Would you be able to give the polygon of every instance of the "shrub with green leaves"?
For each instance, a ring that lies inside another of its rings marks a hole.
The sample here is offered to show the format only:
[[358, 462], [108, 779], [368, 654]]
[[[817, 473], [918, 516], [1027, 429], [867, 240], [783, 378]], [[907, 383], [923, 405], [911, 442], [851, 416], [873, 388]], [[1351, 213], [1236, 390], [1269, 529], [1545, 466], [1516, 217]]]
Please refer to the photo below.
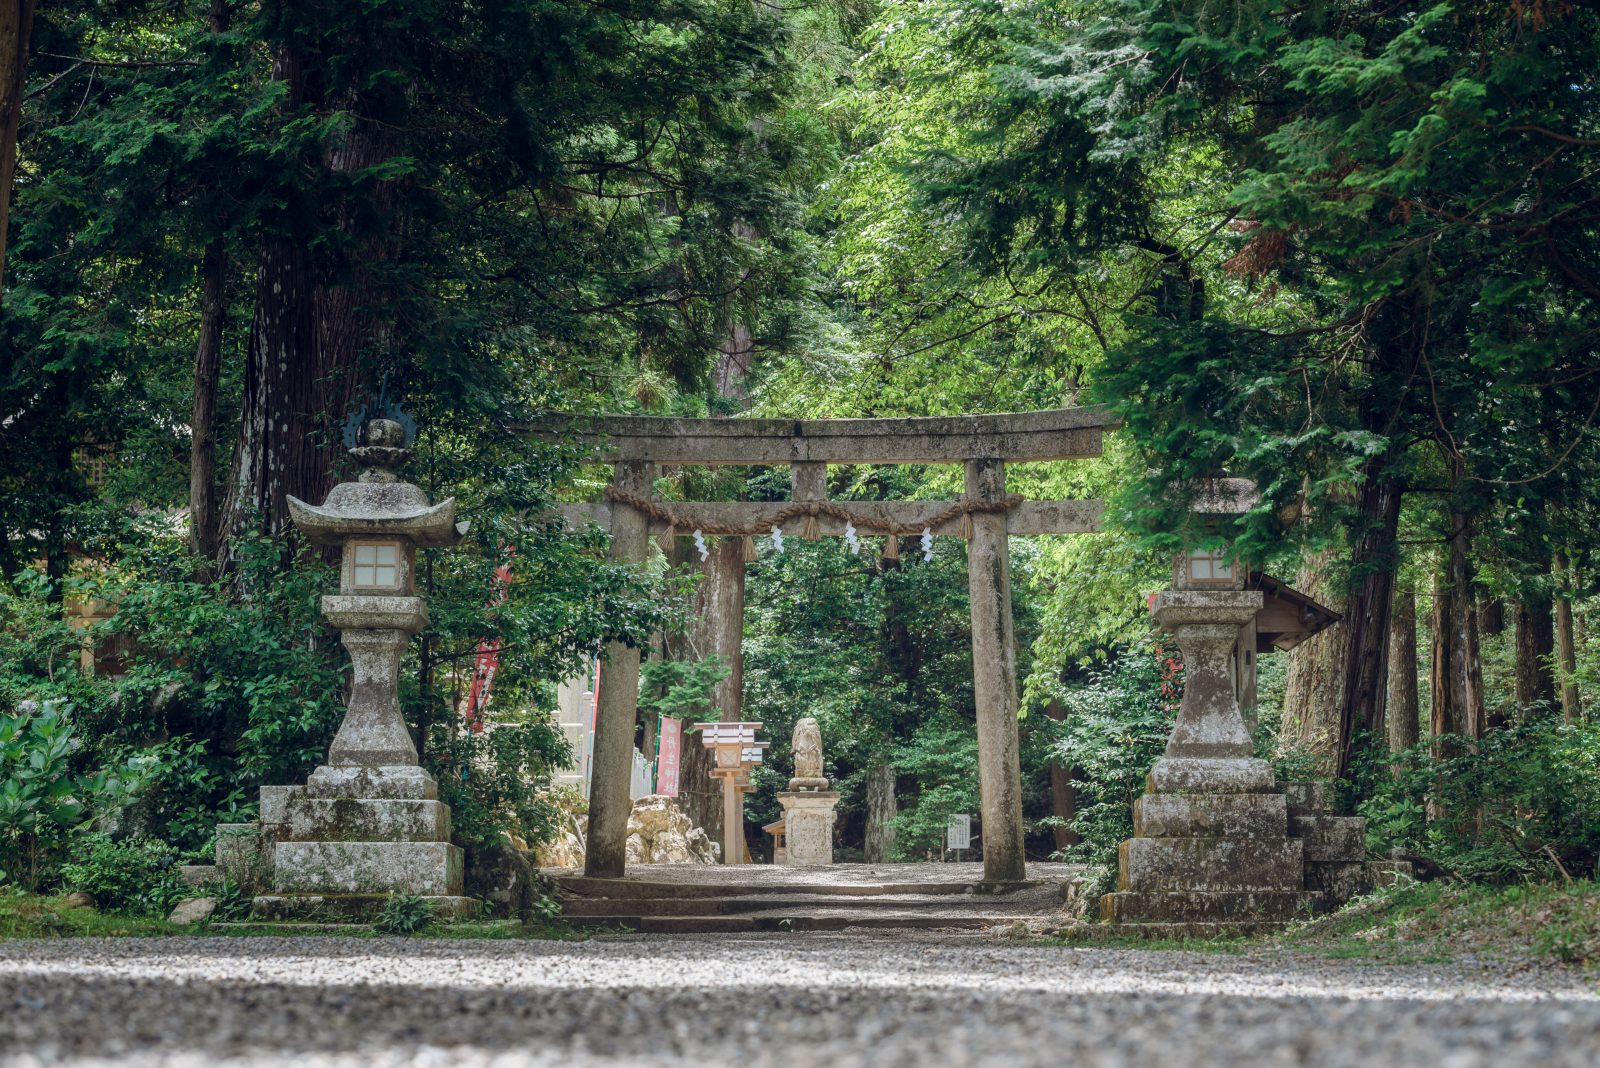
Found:
[[435, 922], [436, 916], [432, 905], [420, 896], [408, 894], [396, 894], [390, 896], [374, 923], [376, 929], [386, 934], [411, 935], [424, 930]]
[[122, 754], [116, 763], [84, 774], [76, 769], [82, 744], [66, 707], [56, 702], [42, 706], [26, 701], [14, 715], [0, 715], [0, 883], [11, 882], [33, 890], [50, 881], [59, 862], [67, 856], [95, 818], [109, 816], [146, 791], [160, 761], [142, 753]]
[[70, 759], [78, 744], [70, 725], [57, 708], [36, 709], [27, 707], [17, 716], [0, 716], [0, 880], [9, 879], [32, 889], [38, 885], [42, 863], [88, 821], [91, 812], [82, 799], [83, 784], [70, 768]]
[[89, 893], [101, 910], [144, 915], [164, 915], [189, 892], [177, 870], [178, 853], [170, 845], [153, 839], [116, 839], [104, 833], [87, 835], [78, 847], [74, 861], [61, 865], [61, 876], [64, 889]]
[[454, 722], [435, 724], [425, 761], [439, 782], [440, 798], [451, 806], [453, 839], [467, 848], [480, 848], [500, 840], [503, 831], [517, 833], [532, 847], [553, 839], [562, 814], [547, 793], [553, 771], [570, 763], [572, 753], [565, 737], [547, 715], [537, 715], [520, 722], [498, 722], [482, 733], [462, 732]]
[[1060, 722], [1056, 753], [1063, 766], [1072, 769], [1079, 807], [1072, 826], [1082, 840], [1067, 851], [1069, 860], [1115, 866], [1118, 844], [1132, 835], [1132, 804], [1144, 792], [1147, 773], [1165, 749], [1182, 696], [1182, 666], [1176, 651], [1151, 638], [1130, 646], [1091, 674], [1088, 684], [1066, 690], [1061, 700], [1066, 714]]
[[1531, 877], [1594, 876], [1600, 863], [1600, 724], [1566, 724], [1557, 711], [1541, 708], [1529, 709], [1522, 720], [1488, 732], [1474, 745], [1451, 737], [1423, 743], [1397, 756], [1392, 765], [1365, 767], [1370, 796], [1358, 809], [1367, 820], [1369, 846], [1380, 853], [1396, 847], [1425, 855], [1465, 878], [1507, 883]]

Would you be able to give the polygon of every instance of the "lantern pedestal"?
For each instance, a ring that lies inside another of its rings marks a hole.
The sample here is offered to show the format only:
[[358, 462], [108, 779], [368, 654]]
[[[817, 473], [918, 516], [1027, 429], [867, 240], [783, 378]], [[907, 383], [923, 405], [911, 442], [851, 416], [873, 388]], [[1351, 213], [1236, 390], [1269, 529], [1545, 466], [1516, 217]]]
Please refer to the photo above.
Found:
[[1127, 934], [1182, 936], [1267, 930], [1310, 913], [1323, 897], [1304, 888], [1304, 842], [1291, 836], [1286, 801], [1267, 762], [1254, 757], [1230, 673], [1230, 656], [1240, 628], [1261, 608], [1262, 594], [1241, 589], [1191, 590], [1168, 591], [1154, 597], [1151, 610], [1157, 624], [1173, 635], [1183, 654], [1185, 676], [1182, 703], [1165, 753], [1148, 774], [1147, 793], [1134, 803], [1134, 837], [1120, 845], [1118, 891], [1101, 898], [1101, 917]]
[[[398, 480], [393, 471], [407, 456], [399, 423], [379, 418], [368, 425], [366, 445], [350, 450], [367, 468], [357, 481], [336, 485], [320, 508], [290, 497], [290, 511], [298, 529], [314, 542], [343, 547], [340, 593], [322, 598], [322, 613], [337, 629], [351, 660], [352, 682], [347, 710], [324, 764], [315, 770], [304, 787], [274, 788], [272, 892], [255, 898], [253, 917], [262, 920], [371, 920], [396, 893], [425, 898], [441, 919], [469, 918], [479, 912], [479, 902], [464, 895], [464, 851], [451, 843], [451, 809], [438, 799], [438, 784], [422, 766], [398, 704], [398, 676], [410, 639], [428, 623], [426, 604], [413, 590], [417, 547], [454, 545], [465, 531], [455, 524], [453, 499], [433, 506], [418, 487]], [[263, 790], [263, 828], [268, 816]]]

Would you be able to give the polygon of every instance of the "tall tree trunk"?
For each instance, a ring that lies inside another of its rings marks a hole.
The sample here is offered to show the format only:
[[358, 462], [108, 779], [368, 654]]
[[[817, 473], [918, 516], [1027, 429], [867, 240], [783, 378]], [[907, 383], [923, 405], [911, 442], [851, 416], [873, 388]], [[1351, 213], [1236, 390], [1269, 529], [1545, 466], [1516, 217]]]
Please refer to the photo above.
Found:
[[1505, 628], [1505, 603], [1500, 597], [1484, 595], [1479, 602], [1479, 636], [1497, 636], [1503, 633]]
[[1540, 702], [1554, 704], [1556, 697], [1555, 675], [1553, 669], [1555, 639], [1554, 635], [1552, 598], [1542, 585], [1550, 569], [1547, 559], [1542, 561], [1539, 578], [1524, 582], [1515, 608], [1515, 695], [1518, 706], [1525, 708]]
[[[1058, 759], [1052, 758], [1049, 763], [1049, 776], [1052, 816], [1055, 822], [1052, 828], [1055, 850], [1059, 853], [1080, 842], [1080, 836], [1071, 826], [1076, 817], [1076, 791], [1073, 780], [1073, 771], [1061, 763]], [[1059, 701], [1052, 700], [1045, 706], [1045, 713], [1051, 720], [1060, 721], [1065, 718], [1065, 709]]]
[[1557, 664], [1559, 669], [1560, 697], [1565, 723], [1577, 724], [1582, 712], [1579, 692], [1574, 676], [1576, 669], [1572, 600], [1574, 588], [1568, 559], [1564, 553], [1557, 552], [1553, 558], [1557, 587], [1555, 633]]
[[1390, 752], [1401, 752], [1418, 744], [1419, 730], [1416, 588], [1408, 583], [1397, 588], [1390, 629], [1387, 723]]
[[1450, 525], [1445, 572], [1435, 590], [1432, 732], [1435, 736], [1454, 735], [1471, 742], [1481, 738], [1485, 721], [1480, 649], [1472, 567], [1469, 555], [1472, 522], [1466, 514], [1453, 512], [1447, 517]]
[[[745, 571], [741, 539], [724, 537], [717, 542], [703, 567], [704, 577], [699, 588], [695, 624], [691, 629], [689, 654], [697, 660], [717, 656], [731, 669], [729, 675], [712, 690], [711, 700], [716, 718], [727, 723], [742, 719], [743, 667], [742, 651]], [[695, 739], [684, 747], [680, 781], [680, 803], [694, 824], [703, 827], [714, 841], [721, 841], [723, 830], [721, 784], [709, 774], [713, 766], [712, 754]]]
[[864, 857], [867, 863], [884, 863], [891, 860], [896, 836], [893, 821], [897, 813], [896, 772], [886, 759], [880, 756], [873, 761], [867, 770]]
[[[223, 531], [228, 536], [257, 525], [272, 536], [288, 528], [287, 495], [320, 502], [332, 485], [338, 430], [356, 397], [361, 358], [390, 348], [393, 317], [382, 314], [376, 268], [400, 254], [393, 224], [398, 213], [399, 187], [393, 180], [365, 188], [349, 178], [379, 165], [399, 152], [392, 125], [374, 116], [383, 109], [360, 88], [344, 87], [330, 93], [315, 54], [289, 47], [274, 58], [274, 78], [285, 83], [284, 105], [292, 111], [306, 104], [349, 113], [348, 125], [324, 144], [320, 158], [306, 161], [326, 176], [344, 176], [328, 186], [342, 191], [320, 209], [316, 226], [341, 233], [345, 241], [313, 244], [298, 234], [271, 234], [263, 243], [258, 266], [256, 301], [246, 360], [243, 411]], [[396, 92], [391, 86], [373, 93]]]
[[16, 160], [17, 144], [24, 95], [35, 0], [0, 0], [0, 295], [4, 290], [4, 277], [9, 228], [9, 216]]
[[1363, 525], [1351, 550], [1351, 585], [1342, 624], [1341, 670], [1343, 675], [1335, 769], [1338, 778], [1347, 778], [1362, 750], [1384, 745], [1388, 666], [1389, 625], [1397, 560], [1397, 538], [1403, 487], [1383, 474], [1379, 460], [1369, 464], [1358, 505]]
[[[1278, 740], [1280, 752], [1314, 755], [1324, 770], [1331, 770], [1336, 749], [1343, 680], [1340, 658], [1344, 641], [1336, 628], [1330, 628], [1299, 644], [1291, 651]], [[1296, 588], [1318, 602], [1342, 612], [1345, 600], [1337, 583], [1330, 578], [1329, 571], [1339, 554], [1332, 549], [1308, 555], [1296, 577]]]
[[216, 408], [226, 307], [225, 291], [227, 260], [225, 240], [219, 237], [206, 246], [202, 262], [201, 321], [193, 368], [193, 402], [191, 420], [190, 484], [189, 492], [190, 542], [193, 553], [202, 560], [210, 561], [217, 549], [216, 480]]

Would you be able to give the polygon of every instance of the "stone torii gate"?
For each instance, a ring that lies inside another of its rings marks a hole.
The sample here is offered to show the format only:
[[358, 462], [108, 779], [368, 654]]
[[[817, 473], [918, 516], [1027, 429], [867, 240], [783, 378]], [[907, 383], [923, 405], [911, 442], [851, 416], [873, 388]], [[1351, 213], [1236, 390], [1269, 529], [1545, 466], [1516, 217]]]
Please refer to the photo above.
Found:
[[[577, 442], [614, 467], [614, 481], [597, 504], [561, 506], [569, 523], [596, 522], [611, 534], [610, 559], [620, 562], [643, 562], [652, 536], [659, 533], [766, 534], [775, 525], [785, 534], [844, 536], [851, 527], [870, 535], [959, 535], [968, 539], [969, 585], [985, 881], [1012, 882], [1025, 878], [1018, 719], [1019, 706], [1007, 537], [1098, 531], [1104, 502], [1089, 500], [1031, 501], [1006, 493], [1005, 464], [1100, 457], [1103, 432], [1119, 423], [1101, 407], [1078, 407], [1035, 412], [924, 418], [810, 420], [549, 416], [537, 430], [542, 438]], [[633, 733], [636, 722], [640, 650], [614, 642], [607, 651], [606, 685], [601, 688], [596, 716], [585, 874], [592, 877], [623, 876]], [[660, 465], [785, 465], [792, 468], [792, 502], [668, 502], [653, 499], [652, 485]], [[827, 464], [963, 464], [966, 491], [959, 501], [828, 501]]]

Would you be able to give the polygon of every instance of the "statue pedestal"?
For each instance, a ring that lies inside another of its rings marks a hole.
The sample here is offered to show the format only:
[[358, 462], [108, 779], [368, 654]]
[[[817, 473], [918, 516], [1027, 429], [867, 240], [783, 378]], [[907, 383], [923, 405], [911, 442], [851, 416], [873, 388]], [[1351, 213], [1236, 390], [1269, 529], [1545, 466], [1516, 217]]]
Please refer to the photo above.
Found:
[[786, 841], [786, 864], [794, 866], [831, 865], [833, 861], [833, 836], [837, 805], [840, 797], [838, 791], [780, 791], [776, 796], [785, 813]]

